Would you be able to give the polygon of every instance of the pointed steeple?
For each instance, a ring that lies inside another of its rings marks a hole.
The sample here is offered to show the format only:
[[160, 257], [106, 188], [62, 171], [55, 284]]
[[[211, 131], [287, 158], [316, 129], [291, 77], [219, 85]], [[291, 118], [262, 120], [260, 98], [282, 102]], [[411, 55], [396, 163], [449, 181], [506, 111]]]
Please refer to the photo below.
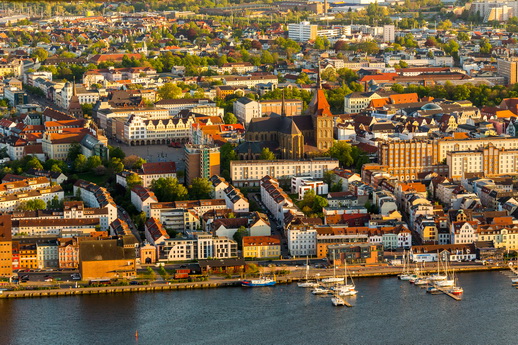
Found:
[[285, 91], [283, 88], [282, 93], [282, 97], [281, 112], [281, 116], [284, 117], [286, 116], [285, 99]]
[[71, 95], [76, 96], [77, 96], [76, 88], [76, 84], [75, 77], [73, 79], [73, 94]]
[[316, 88], [317, 90], [322, 89], [321, 74], [321, 65], [319, 60], [318, 62], [318, 66], [317, 83]]

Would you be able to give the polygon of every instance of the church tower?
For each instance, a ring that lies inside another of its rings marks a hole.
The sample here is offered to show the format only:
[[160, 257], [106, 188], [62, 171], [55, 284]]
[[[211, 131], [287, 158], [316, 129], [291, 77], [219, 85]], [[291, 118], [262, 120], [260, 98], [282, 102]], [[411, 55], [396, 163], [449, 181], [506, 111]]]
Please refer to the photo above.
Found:
[[77, 95], [75, 80], [74, 78], [73, 85], [73, 92], [71, 97], [69, 101], [68, 114], [78, 118], [83, 117], [83, 111]]
[[326, 151], [333, 146], [334, 138], [333, 134], [334, 132], [334, 119], [330, 109], [330, 106], [326, 98], [324, 90], [322, 88], [320, 62], [318, 62], [318, 72], [316, 90], [310, 103], [306, 114], [312, 116], [314, 130], [315, 144], [317, 148], [322, 151]]

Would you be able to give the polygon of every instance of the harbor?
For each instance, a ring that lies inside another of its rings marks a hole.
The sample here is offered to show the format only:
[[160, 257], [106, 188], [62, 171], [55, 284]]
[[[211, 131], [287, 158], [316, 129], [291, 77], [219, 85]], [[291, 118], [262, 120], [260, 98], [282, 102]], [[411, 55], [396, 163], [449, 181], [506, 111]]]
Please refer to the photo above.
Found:
[[[56, 288], [42, 289], [40, 288], [32, 290], [27, 288], [14, 291], [3, 291], [0, 295], [0, 299], [32, 298], [41, 297], [52, 297], [75, 296], [103, 294], [119, 294], [143, 292], [155, 292], [196, 289], [209, 289], [235, 287], [240, 287], [243, 279], [239, 277], [229, 279], [225, 279], [218, 277], [214, 277], [208, 281], [192, 283], [156, 284], [152, 284], [143, 286], [139, 285], [94, 287], [66, 288]], [[365, 268], [361, 268], [352, 266], [349, 274], [353, 279], [360, 278], [368, 278], [395, 277], [401, 273], [401, 267]], [[287, 284], [303, 282], [305, 278], [303, 270], [296, 270], [285, 276], [276, 276], [276, 284]], [[507, 270], [504, 272], [510, 272], [506, 266], [483, 266], [476, 266], [456, 267], [455, 271], [460, 273], [465, 272], [482, 272]], [[332, 270], [326, 270], [321, 274], [320, 278], [329, 278], [333, 276]], [[431, 267], [421, 271], [427, 275], [436, 271]]]
[[[139, 335], [138, 344], [236, 344], [251, 343], [260, 345], [275, 344], [358, 343], [370, 344], [399, 344], [435, 343], [444, 344], [490, 344], [494, 343], [513, 344], [517, 333], [512, 326], [517, 305], [516, 292], [507, 275], [493, 271], [459, 273], [460, 284], [465, 290], [462, 302], [457, 302], [445, 295], [430, 295], [420, 288], [399, 280], [395, 276], [354, 279], [358, 295], [346, 299], [352, 307], [339, 308], [331, 305], [330, 298], [314, 297], [309, 289], [300, 288], [294, 283], [261, 288], [194, 288], [194, 284], [185, 284], [193, 288], [158, 291], [151, 293], [107, 293], [57, 298], [0, 299], [0, 320], [3, 326], [0, 343], [5, 344], [73, 343], [80, 344], [135, 344], [135, 330]], [[481, 315], [491, 307], [491, 318]], [[74, 325], [67, 329], [51, 325]], [[23, 332], [29, 324], [34, 332]]]

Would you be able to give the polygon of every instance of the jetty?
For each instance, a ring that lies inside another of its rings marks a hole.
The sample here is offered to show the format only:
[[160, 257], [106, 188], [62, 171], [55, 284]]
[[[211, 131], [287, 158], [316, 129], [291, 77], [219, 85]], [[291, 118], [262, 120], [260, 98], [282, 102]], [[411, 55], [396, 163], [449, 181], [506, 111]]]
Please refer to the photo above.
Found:
[[459, 296], [455, 295], [451, 293], [445, 288], [434, 285], [434, 287], [442, 293], [452, 298], [457, 301], [461, 301], [463, 299]]

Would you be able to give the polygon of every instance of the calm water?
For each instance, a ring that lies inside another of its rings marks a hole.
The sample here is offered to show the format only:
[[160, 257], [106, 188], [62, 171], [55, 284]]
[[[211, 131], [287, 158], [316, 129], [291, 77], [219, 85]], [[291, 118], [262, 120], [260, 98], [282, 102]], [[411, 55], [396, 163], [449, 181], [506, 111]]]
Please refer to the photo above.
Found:
[[[294, 285], [251, 289], [235, 288], [72, 297], [8, 300], [0, 300], [0, 344], [238, 344], [518, 344], [517, 320], [518, 290], [511, 286], [510, 279], [498, 272], [459, 274], [459, 280], [465, 291], [463, 301], [458, 302], [444, 295], [427, 295], [424, 290], [393, 278], [367, 278], [357, 280], [358, 297], [350, 298], [353, 308], [334, 307], [329, 298], [312, 296], [308, 289], [298, 288]], [[136, 329], [140, 334], [137, 342], [134, 336]]]

